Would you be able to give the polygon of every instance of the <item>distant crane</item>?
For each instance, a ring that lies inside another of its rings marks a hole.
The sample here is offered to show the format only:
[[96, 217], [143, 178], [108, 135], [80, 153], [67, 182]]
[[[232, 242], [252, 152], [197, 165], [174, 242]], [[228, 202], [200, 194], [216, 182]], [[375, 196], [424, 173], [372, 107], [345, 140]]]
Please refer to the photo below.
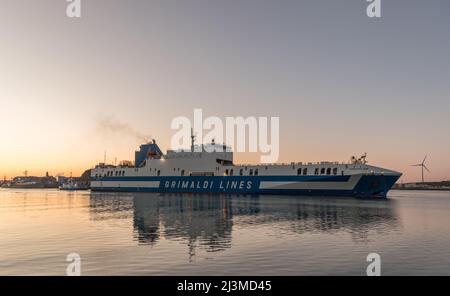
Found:
[[417, 167], [421, 167], [422, 181], [423, 184], [424, 182], [424, 169], [426, 169], [429, 173], [430, 171], [425, 164], [425, 162], [428, 156], [428, 154], [424, 157], [423, 161], [419, 164], [411, 165]]

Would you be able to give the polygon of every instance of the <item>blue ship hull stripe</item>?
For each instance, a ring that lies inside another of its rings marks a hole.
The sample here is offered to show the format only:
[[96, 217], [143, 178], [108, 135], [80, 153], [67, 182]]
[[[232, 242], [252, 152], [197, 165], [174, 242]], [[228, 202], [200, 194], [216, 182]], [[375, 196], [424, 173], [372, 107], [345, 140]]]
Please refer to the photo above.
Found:
[[139, 177], [103, 178], [100, 180], [94, 180], [91, 184], [92, 190], [97, 191], [133, 191], [171, 193], [179, 193], [183, 192], [192, 193], [218, 193], [241, 194], [283, 194], [306, 195], [343, 196], [350, 196], [367, 197], [378, 196], [385, 197], [387, 193], [399, 178], [399, 176], [359, 175], [354, 175], [350, 176], [255, 176], [205, 177]]

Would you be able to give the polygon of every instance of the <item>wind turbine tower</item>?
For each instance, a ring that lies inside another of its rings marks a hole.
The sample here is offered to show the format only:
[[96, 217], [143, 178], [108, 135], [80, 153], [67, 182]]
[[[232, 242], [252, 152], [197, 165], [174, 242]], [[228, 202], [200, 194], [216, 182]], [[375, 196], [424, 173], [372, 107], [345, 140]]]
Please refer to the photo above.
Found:
[[425, 164], [425, 162], [428, 156], [428, 153], [424, 158], [422, 162], [420, 164], [416, 164], [412, 166], [419, 167], [421, 167], [421, 173], [422, 179], [422, 183], [424, 183], [424, 169], [428, 171], [429, 173], [430, 171]]

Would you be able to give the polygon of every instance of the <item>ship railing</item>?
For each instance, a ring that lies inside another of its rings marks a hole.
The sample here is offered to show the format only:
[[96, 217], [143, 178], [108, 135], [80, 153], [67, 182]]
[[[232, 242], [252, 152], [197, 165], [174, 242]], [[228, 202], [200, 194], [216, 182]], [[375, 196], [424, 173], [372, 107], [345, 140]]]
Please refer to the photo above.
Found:
[[325, 161], [321, 162], [301, 162], [281, 163], [271, 163], [251, 164], [236, 164], [236, 166], [245, 167], [270, 167], [291, 166], [297, 166], [318, 165], [350, 165], [353, 163], [348, 162], [328, 161]]

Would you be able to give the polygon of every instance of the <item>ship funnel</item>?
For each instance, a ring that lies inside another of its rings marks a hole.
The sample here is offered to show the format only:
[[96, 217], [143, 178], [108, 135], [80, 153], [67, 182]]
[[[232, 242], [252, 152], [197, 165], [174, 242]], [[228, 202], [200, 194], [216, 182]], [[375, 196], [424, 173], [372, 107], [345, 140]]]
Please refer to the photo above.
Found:
[[135, 154], [135, 167], [141, 167], [144, 165], [147, 158], [160, 158], [163, 154], [159, 147], [157, 145], [155, 140], [152, 140], [152, 143], [145, 144], [140, 146], [140, 150], [136, 151]]

